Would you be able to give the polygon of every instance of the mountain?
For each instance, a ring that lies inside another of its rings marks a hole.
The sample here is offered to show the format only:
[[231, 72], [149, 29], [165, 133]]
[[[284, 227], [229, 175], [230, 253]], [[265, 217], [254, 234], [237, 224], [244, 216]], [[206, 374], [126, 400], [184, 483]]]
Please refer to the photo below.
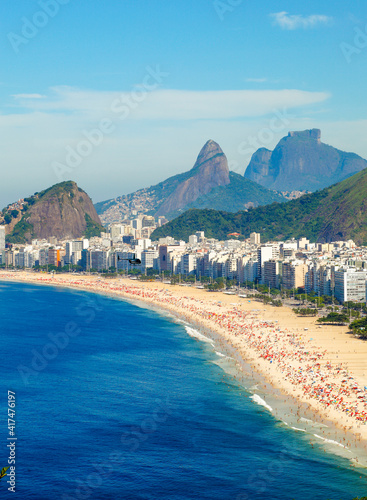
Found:
[[216, 142], [209, 140], [203, 147], [198, 156], [196, 163], [189, 173], [189, 177], [179, 183], [173, 191], [158, 208], [156, 215], [162, 215], [169, 214], [180, 209], [193, 202], [204, 195], [208, 194], [212, 189], [221, 186], [225, 186], [230, 183], [229, 176], [229, 172], [227, 159], [220, 147]]
[[207, 238], [228, 239], [228, 234], [236, 232], [247, 238], [252, 231], [260, 232], [263, 241], [305, 237], [312, 241], [325, 242], [353, 239], [357, 244], [367, 244], [367, 170], [363, 170], [343, 181], [315, 193], [307, 194], [297, 199], [284, 203], [277, 203], [248, 210], [247, 212], [228, 213], [223, 211], [194, 209], [186, 212], [177, 218], [154, 231], [151, 237], [155, 239], [169, 235], [178, 238], [188, 240], [188, 236], [196, 231], [204, 231]]
[[262, 204], [285, 200], [280, 194], [268, 190], [234, 173], [229, 172], [227, 159], [221, 148], [216, 142], [209, 139], [200, 152], [193, 168], [189, 171], [173, 176], [158, 184], [115, 199], [98, 203], [94, 206], [104, 223], [120, 221], [133, 209], [155, 216], [164, 215], [170, 219], [191, 207], [210, 208], [222, 208], [229, 211], [243, 209], [249, 206], [257, 206]]
[[[276, 202], [280, 203], [286, 201], [284, 197], [278, 193], [267, 189], [254, 182], [244, 178], [242, 175], [229, 171], [229, 177], [230, 183], [224, 186], [220, 186], [212, 189], [207, 195], [199, 197], [193, 202], [185, 206], [185, 210], [192, 208], [214, 208], [217, 210], [221, 210], [233, 212]], [[171, 215], [180, 215], [178, 212]]]
[[[90, 197], [73, 181], [67, 181], [55, 185], [26, 199], [20, 205], [17, 216], [19, 220], [13, 227], [10, 221], [7, 239], [8, 243], [22, 243], [29, 242], [35, 238], [48, 238], [53, 236], [59, 239], [78, 238], [84, 236], [89, 237], [100, 234], [103, 228]], [[11, 217], [11, 211], [4, 209], [2, 214], [5, 224]]]
[[279, 191], [315, 191], [336, 183], [362, 170], [367, 168], [367, 161], [353, 153], [346, 153], [321, 142], [321, 132], [318, 128], [299, 132], [289, 132], [288, 136], [282, 138], [273, 151], [262, 147], [254, 153], [243, 177], [258, 183], [267, 188]]

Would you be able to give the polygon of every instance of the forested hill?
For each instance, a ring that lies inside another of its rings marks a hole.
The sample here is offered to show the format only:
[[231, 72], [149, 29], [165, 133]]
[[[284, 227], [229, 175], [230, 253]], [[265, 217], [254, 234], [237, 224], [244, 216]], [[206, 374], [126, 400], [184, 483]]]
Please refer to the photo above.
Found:
[[205, 231], [205, 237], [223, 240], [228, 238], [228, 234], [236, 232], [247, 238], [252, 231], [261, 232], [262, 241], [273, 240], [283, 240], [293, 237], [298, 238], [304, 236], [313, 241], [327, 242], [331, 241], [353, 239], [359, 244], [367, 244], [367, 170], [364, 170], [339, 183], [312, 194], [307, 194], [298, 199], [283, 203], [273, 203], [269, 205], [234, 213], [212, 210], [202, 210], [192, 209], [158, 229], [151, 235], [154, 240], [168, 235], [188, 241], [188, 236], [196, 231]]

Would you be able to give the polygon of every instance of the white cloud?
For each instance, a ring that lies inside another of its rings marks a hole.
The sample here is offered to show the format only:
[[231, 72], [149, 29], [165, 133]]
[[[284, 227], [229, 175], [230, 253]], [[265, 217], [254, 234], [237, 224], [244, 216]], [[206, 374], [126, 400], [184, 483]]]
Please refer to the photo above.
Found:
[[17, 94], [10, 96], [13, 97], [15, 99], [42, 99], [46, 97], [47, 96], [35, 93], [33, 94]]
[[144, 93], [124, 92], [106, 92], [88, 91], [67, 87], [54, 87], [48, 99], [28, 99], [19, 104], [30, 111], [75, 113], [94, 119], [113, 116], [117, 119], [126, 115], [126, 107], [129, 111], [128, 116], [129, 120], [198, 120], [211, 119], [224, 120], [262, 116], [281, 108], [297, 108], [323, 102], [331, 96], [325, 92], [310, 92], [293, 89], [273, 90], [234, 90], [212, 91], [160, 90]]
[[293, 30], [301, 28], [305, 29], [312, 28], [318, 25], [323, 24], [331, 24], [332, 18], [328, 16], [324, 15], [312, 15], [308, 16], [298, 15], [291, 15], [285, 11], [270, 14], [274, 21], [274, 24], [279, 26], [283, 29], [288, 30]]
[[[66, 87], [53, 88], [43, 99], [36, 97], [13, 99], [13, 107], [6, 110], [8, 114], [0, 114], [0, 163], [7, 166], [0, 191], [0, 208], [16, 199], [52, 185], [59, 181], [52, 167], [53, 162], [65, 163], [67, 148], [76, 148], [81, 141], [85, 141], [86, 133], [97, 129], [102, 118], [110, 118], [114, 126], [113, 133], [105, 135], [100, 145], [96, 146], [71, 173], [64, 176], [74, 180], [97, 201], [133, 191], [139, 188], [157, 183], [174, 174], [186, 171], [192, 167], [201, 148], [209, 138], [219, 143], [230, 160], [237, 162], [236, 171], [243, 172], [249, 158], [238, 152], [239, 145], [252, 136], [261, 141], [263, 131], [269, 127], [275, 117], [274, 110], [286, 113], [287, 118], [282, 128], [276, 119], [276, 132], [266, 147], [273, 147], [279, 139], [290, 131], [300, 129], [299, 117], [325, 106], [330, 94], [323, 92], [310, 92], [288, 89], [274, 91], [270, 90], [212, 91], [208, 92], [175, 90], [157, 90], [147, 94], [145, 99], [139, 103], [134, 102], [130, 115], [124, 120], [111, 110], [111, 103], [119, 98], [132, 99], [134, 94], [127, 92], [102, 92]], [[314, 121], [308, 128], [319, 125]]]

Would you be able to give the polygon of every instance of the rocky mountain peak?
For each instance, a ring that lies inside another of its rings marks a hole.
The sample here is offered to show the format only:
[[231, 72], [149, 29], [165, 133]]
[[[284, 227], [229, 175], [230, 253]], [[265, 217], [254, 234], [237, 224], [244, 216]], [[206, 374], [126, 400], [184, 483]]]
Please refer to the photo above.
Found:
[[197, 158], [197, 160], [193, 168], [194, 169], [199, 165], [204, 162], [217, 155], [224, 155], [224, 154], [220, 146], [216, 142], [212, 140], [208, 140], [203, 147], [200, 152]]
[[315, 140], [319, 143], [321, 143], [321, 130], [319, 129], [309, 129], [311, 130], [299, 131], [291, 131], [288, 133], [288, 137], [294, 137], [307, 140]]
[[317, 129], [289, 132], [287, 136], [283, 137], [272, 152], [262, 148], [255, 152], [244, 174], [245, 178], [252, 180], [269, 189], [280, 191], [315, 191], [339, 182], [355, 173], [367, 168], [367, 161], [355, 154], [344, 152], [321, 142], [321, 130]]
[[225, 155], [219, 145], [214, 140], [209, 140], [202, 148], [193, 167], [189, 173], [189, 177], [182, 181], [159, 208], [159, 214], [168, 214], [184, 207], [198, 198], [208, 193], [213, 189], [220, 186], [224, 186], [230, 183], [228, 163]]

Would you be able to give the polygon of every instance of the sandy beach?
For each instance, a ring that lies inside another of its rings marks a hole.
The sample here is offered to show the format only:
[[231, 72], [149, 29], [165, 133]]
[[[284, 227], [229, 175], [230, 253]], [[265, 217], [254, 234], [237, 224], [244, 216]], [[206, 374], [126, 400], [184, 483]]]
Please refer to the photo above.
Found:
[[141, 301], [152, 307], [163, 309], [192, 325], [199, 330], [213, 332], [225, 343], [231, 345], [254, 370], [263, 375], [270, 384], [297, 401], [301, 407], [306, 408], [322, 422], [335, 425], [336, 429], [334, 440], [346, 449], [352, 451], [353, 457], [360, 464], [367, 461], [367, 342], [356, 339], [347, 333], [347, 327], [318, 325], [315, 318], [299, 318], [287, 307], [276, 308], [251, 299], [185, 286], [174, 286], [158, 282], [143, 282], [127, 279], [105, 279], [98, 276], [66, 275], [52, 275], [43, 273], [0, 271], [0, 279], [74, 288], [115, 295], [123, 298]]

